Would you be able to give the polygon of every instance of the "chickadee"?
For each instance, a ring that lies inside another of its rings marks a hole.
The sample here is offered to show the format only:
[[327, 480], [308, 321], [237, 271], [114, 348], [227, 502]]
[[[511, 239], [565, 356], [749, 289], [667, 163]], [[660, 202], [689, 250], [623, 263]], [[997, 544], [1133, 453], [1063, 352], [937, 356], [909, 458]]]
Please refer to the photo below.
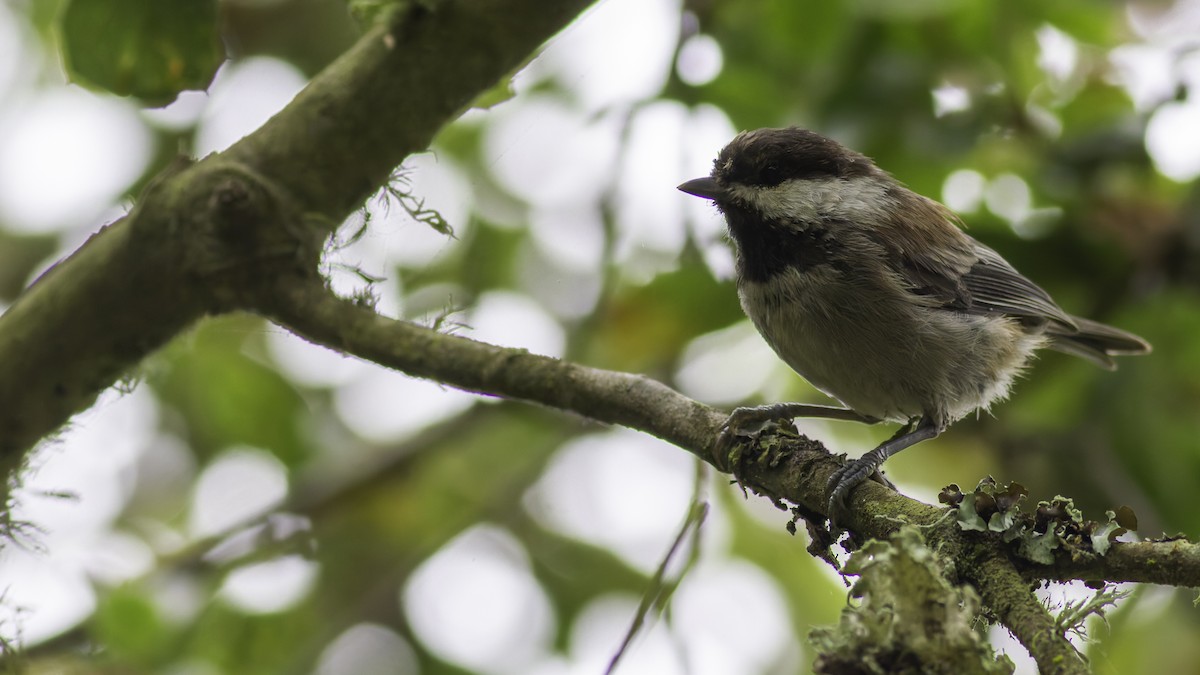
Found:
[[678, 190], [713, 201], [725, 217], [735, 248], [737, 286], [742, 308], [780, 359], [815, 386], [847, 407], [783, 403], [735, 410], [725, 425], [719, 445], [768, 420], [809, 416], [875, 423], [887, 420], [907, 423], [896, 435], [835, 473], [829, 484], [829, 516], [834, 524], [847, 508], [850, 490], [877, 472], [887, 458], [914, 444], [940, 435], [951, 423], [1006, 396], [1010, 386], [1037, 349], [1044, 347], [1079, 356], [1108, 369], [1115, 369], [1114, 355], [1148, 353], [1151, 345], [1136, 335], [1064, 312], [1045, 291], [1018, 272], [996, 252], [961, 231], [959, 218], [944, 205], [912, 192], [864, 156], [812, 131], [796, 128], [754, 130], [740, 133], [720, 152], [710, 176], [687, 181]]

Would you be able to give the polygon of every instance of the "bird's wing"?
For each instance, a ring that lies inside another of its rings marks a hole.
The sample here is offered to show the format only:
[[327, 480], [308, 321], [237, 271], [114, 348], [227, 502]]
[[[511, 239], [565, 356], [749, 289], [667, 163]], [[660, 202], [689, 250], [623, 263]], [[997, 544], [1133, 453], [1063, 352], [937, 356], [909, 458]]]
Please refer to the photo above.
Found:
[[985, 245], [974, 242], [978, 260], [963, 277], [963, 281], [970, 295], [970, 306], [965, 311], [983, 313], [996, 313], [1020, 317], [1045, 318], [1073, 331], [1078, 328], [1074, 319], [1063, 311], [1045, 291], [1020, 273], [997, 253]]
[[1060, 324], [1063, 333], [1073, 333], [1079, 329], [1074, 319], [1063, 311], [1044, 290], [1022, 275], [997, 253], [961, 231], [958, 217], [943, 205], [905, 190], [894, 192], [894, 197], [902, 202], [906, 218], [886, 221], [874, 233], [876, 241], [886, 253], [890, 266], [915, 294], [927, 297], [933, 304], [949, 310], [984, 315], [1004, 315]]
[[1049, 320], [1072, 332], [1078, 329], [1073, 318], [1063, 311], [1045, 291], [1020, 273], [992, 249], [968, 237], [973, 247], [974, 261], [956, 270], [947, 265], [932, 265], [918, 258], [905, 259], [898, 267], [902, 275], [911, 283], [913, 292], [935, 298], [947, 309], [974, 314], [1001, 315]]

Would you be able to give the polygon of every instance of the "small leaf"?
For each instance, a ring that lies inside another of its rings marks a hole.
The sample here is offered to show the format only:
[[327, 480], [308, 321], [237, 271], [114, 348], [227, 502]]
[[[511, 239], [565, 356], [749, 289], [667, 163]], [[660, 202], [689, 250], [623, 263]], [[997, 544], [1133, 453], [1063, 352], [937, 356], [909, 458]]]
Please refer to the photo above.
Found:
[[1024, 500], [1028, 493], [1027, 489], [1019, 483], [1014, 482], [1008, 484], [1000, 491], [995, 493], [997, 506], [1000, 510], [1006, 512], [1015, 509], [1019, 511], [1019, 503]]
[[976, 511], [981, 517], [990, 518], [992, 514], [997, 513], [997, 506], [995, 496], [989, 491], [977, 491], [974, 495], [974, 507]]
[[134, 96], [151, 105], [161, 106], [170, 103], [182, 90], [207, 88], [225, 57], [218, 31], [217, 2], [212, 0], [71, 0], [61, 15], [62, 46], [70, 80], [103, 89], [121, 96]]
[[1135, 513], [1129, 506], [1122, 506], [1115, 512], [1115, 521], [1122, 527], [1130, 531], [1136, 531], [1137, 527], [1137, 518]]
[[940, 503], [946, 504], [952, 507], [957, 507], [961, 502], [963, 498], [963, 494], [960, 487], [956, 484], [950, 484], [942, 489], [938, 497]]

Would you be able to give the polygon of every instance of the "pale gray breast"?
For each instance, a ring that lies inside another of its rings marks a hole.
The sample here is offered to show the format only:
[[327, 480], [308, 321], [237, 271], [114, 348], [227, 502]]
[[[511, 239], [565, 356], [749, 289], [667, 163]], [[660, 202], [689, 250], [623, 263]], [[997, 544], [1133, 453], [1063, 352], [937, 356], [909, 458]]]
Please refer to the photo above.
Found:
[[896, 354], [913, 351], [912, 335], [897, 327], [911, 323], [886, 303], [863, 303], [861, 293], [855, 293], [851, 281], [842, 278], [844, 273], [827, 266], [806, 271], [787, 270], [777, 275], [768, 283], [743, 282], [738, 289], [744, 309], [765, 339], [785, 363], [816, 387], [863, 414], [883, 418], [905, 418], [922, 413], [920, 397], [904, 382], [913, 364], [897, 362]]
[[1005, 395], [1012, 380], [1040, 342], [1036, 337], [1024, 335], [1017, 323], [1002, 317], [973, 316], [910, 303], [898, 289], [873, 288], [867, 293], [861, 286], [881, 283], [826, 266], [802, 272], [789, 269], [765, 283], [743, 281], [738, 288], [744, 310], [779, 357], [811, 384], [860, 413], [878, 418], [902, 420], [929, 413], [954, 420]]

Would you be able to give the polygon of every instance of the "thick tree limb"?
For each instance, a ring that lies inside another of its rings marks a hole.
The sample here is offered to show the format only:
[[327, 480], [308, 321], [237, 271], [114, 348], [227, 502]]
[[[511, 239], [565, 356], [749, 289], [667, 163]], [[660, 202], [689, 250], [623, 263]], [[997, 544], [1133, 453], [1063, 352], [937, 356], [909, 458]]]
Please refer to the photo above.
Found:
[[544, 43], [595, 0], [540, 2], [536, 0], [439, 0], [430, 11], [422, 7], [428, 3], [412, 2], [393, 25], [370, 30], [353, 48], [318, 75], [284, 111], [224, 153], [229, 159], [250, 166], [300, 201], [304, 213], [325, 215], [324, 228], [329, 233], [386, 180], [390, 172], [410, 154], [428, 149], [438, 129], [461, 114], [473, 100], [527, 60]]
[[[330, 232], [375, 189], [406, 156], [427, 149], [436, 132], [478, 96], [526, 60], [542, 44], [593, 1], [577, 0], [547, 3], [536, 0], [440, 0], [433, 12], [414, 2], [393, 25], [372, 29], [350, 50], [315, 78], [287, 108], [226, 152], [210, 157], [190, 170], [160, 178], [132, 214], [106, 228], [39, 280], [0, 319], [0, 470], [10, 476], [32, 445], [94, 402], [98, 394], [177, 333], [207, 313], [234, 309], [239, 279], [221, 274], [226, 243], [260, 255], [265, 241], [302, 222], [314, 239]], [[262, 202], [237, 193], [237, 181], [222, 192], [222, 181], [248, 169], [258, 180], [239, 185], [287, 196], [271, 205], [272, 212], [255, 214], [247, 209]], [[7, 488], [0, 488], [0, 505], [6, 501]]]
[[172, 215], [194, 206], [168, 188], [172, 178], [162, 178], [146, 192], [146, 204], [155, 214], [140, 206], [128, 216], [101, 230], [73, 255], [47, 272], [0, 317], [0, 468], [9, 476], [30, 446], [59, 427], [71, 415], [92, 404], [99, 393], [114, 383], [122, 374], [206, 312], [210, 304], [205, 286], [188, 282], [187, 247], [171, 221]]

